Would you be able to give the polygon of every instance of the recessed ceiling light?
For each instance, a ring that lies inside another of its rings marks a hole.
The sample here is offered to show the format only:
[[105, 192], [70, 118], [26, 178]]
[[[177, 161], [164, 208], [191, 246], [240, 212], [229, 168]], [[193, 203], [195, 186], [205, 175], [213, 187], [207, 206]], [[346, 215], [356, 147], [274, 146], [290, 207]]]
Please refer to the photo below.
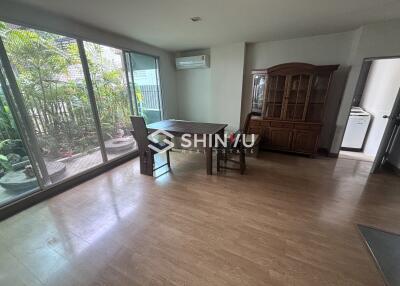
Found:
[[190, 18], [192, 22], [198, 22], [202, 20], [202, 18], [198, 16], [196, 16], [191, 18]]

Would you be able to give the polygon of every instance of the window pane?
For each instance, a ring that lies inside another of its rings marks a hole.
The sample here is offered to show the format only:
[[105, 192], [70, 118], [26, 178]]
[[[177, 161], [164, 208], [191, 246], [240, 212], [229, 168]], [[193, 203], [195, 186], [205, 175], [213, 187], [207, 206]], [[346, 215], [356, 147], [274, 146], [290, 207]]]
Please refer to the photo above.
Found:
[[29, 158], [16, 126], [10, 107], [6, 98], [6, 92], [10, 95], [4, 74], [0, 67], [0, 205], [6, 204], [16, 199], [24, 196], [38, 190], [38, 183]]
[[161, 111], [161, 99], [159, 79], [159, 75], [158, 62], [157, 58], [150, 56], [137, 53], [130, 53], [130, 59], [134, 80], [134, 86], [138, 111], [138, 113], [144, 117], [147, 124], [160, 121], [162, 118]]
[[92, 112], [87, 93], [86, 86], [76, 41], [70, 38], [45, 32], [9, 24], [3, 24], [1, 34], [5, 47], [26, 106], [26, 110], [20, 111], [27, 113], [34, 128], [34, 132], [40, 148], [40, 153], [44, 160], [50, 179], [47, 183], [52, 183], [81, 172], [102, 163], [102, 159]]
[[84, 42], [85, 51], [88, 61], [89, 68], [96, 100], [97, 107], [100, 119], [103, 137], [108, 159], [111, 159], [136, 150], [136, 143], [130, 132], [131, 128], [130, 117], [132, 113], [132, 103], [129, 97], [124, 61], [124, 54], [122, 50], [89, 42]]

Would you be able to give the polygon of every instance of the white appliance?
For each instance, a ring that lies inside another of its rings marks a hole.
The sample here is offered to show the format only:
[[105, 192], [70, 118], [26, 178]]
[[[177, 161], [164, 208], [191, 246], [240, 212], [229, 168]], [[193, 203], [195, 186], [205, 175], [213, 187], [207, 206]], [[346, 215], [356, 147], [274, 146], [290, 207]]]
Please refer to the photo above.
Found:
[[204, 68], [208, 68], [210, 65], [209, 56], [207, 55], [198, 55], [200, 56], [180, 57], [176, 58], [176, 69], [179, 70], [185, 69]]
[[363, 145], [368, 129], [371, 119], [371, 114], [359, 107], [352, 107], [342, 144], [341, 148], [348, 148], [362, 151]]

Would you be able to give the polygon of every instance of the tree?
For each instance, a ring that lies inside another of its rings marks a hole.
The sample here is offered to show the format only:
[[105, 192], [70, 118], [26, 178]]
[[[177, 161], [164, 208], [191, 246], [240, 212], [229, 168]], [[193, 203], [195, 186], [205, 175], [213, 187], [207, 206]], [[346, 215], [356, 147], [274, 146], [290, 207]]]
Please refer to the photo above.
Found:
[[[0, 34], [2, 38], [16, 78], [35, 129], [41, 149], [46, 154], [53, 157], [66, 156], [73, 153], [89, 151], [98, 145], [92, 111], [90, 107], [85, 80], [83, 74], [78, 47], [74, 39], [49, 33], [7, 24], [0, 22]], [[88, 61], [103, 131], [105, 138], [112, 138], [119, 128], [128, 126], [130, 113], [123, 70], [109, 63], [101, 45], [85, 43]]]

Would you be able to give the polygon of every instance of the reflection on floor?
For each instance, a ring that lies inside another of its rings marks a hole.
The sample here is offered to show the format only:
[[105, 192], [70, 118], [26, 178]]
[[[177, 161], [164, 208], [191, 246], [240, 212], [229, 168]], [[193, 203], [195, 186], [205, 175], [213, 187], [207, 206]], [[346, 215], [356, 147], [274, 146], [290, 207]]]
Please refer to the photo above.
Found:
[[0, 186], [0, 204], [5, 204], [14, 199], [18, 198], [22, 196], [27, 195], [35, 191], [36, 189], [23, 190], [13, 191], [7, 190]]
[[261, 153], [259, 159], [249, 158], [247, 174], [242, 176], [233, 171], [212, 176], [206, 176], [204, 156], [200, 154], [171, 153], [172, 171], [156, 179], [140, 175], [138, 158], [37, 205], [0, 223], [0, 285], [254, 285], [321, 285], [384, 286], [383, 281], [360, 236], [355, 224], [364, 224], [400, 233], [400, 178], [384, 174], [369, 175], [370, 162], [342, 159], [320, 158], [314, 159], [275, 153]]
[[375, 158], [376, 157], [372, 156], [366, 154], [362, 152], [358, 152], [348, 151], [341, 150], [339, 154], [339, 158], [348, 159], [358, 160], [360, 161], [373, 162]]

